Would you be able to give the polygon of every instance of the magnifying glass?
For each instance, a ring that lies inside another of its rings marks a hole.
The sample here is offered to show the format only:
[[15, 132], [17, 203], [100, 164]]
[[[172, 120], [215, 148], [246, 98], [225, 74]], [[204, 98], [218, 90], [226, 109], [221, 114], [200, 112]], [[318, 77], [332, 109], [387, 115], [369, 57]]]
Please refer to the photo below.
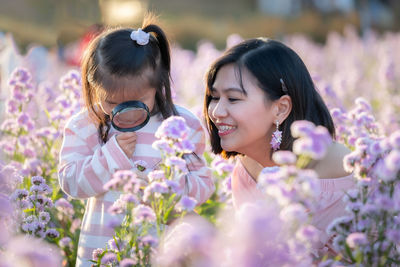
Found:
[[128, 101], [120, 104], [115, 107], [112, 111], [111, 118], [111, 122], [114, 128], [119, 131], [126, 132], [131, 132], [139, 130], [147, 124], [150, 118], [150, 113], [147, 105], [142, 102], [138, 101]]

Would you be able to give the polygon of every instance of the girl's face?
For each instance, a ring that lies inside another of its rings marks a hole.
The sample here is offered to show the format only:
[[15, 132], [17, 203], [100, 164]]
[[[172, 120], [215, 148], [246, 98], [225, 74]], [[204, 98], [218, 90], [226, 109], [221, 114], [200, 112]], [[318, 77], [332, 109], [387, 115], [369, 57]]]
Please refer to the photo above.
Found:
[[133, 82], [124, 85], [123, 89], [120, 90], [113, 94], [108, 94], [103, 97], [100, 97], [100, 104], [102, 109], [105, 114], [111, 115], [113, 109], [119, 104], [123, 102], [136, 100], [137, 101], [141, 101], [148, 106], [150, 113], [153, 109], [155, 104], [155, 100], [156, 88], [152, 88], [151, 86], [147, 86], [142, 83], [138, 83]]
[[233, 151], [247, 155], [251, 155], [256, 151], [267, 151], [270, 147], [271, 134], [274, 130], [273, 102], [267, 100], [264, 92], [257, 85], [256, 79], [246, 70], [242, 70], [242, 83], [247, 93], [247, 96], [241, 88], [239, 77], [234, 64], [230, 64], [223, 66], [218, 72], [210, 94], [212, 98], [208, 108], [208, 113], [211, 120], [218, 129], [218, 133], [221, 140], [221, 146], [225, 151], [232, 152]]

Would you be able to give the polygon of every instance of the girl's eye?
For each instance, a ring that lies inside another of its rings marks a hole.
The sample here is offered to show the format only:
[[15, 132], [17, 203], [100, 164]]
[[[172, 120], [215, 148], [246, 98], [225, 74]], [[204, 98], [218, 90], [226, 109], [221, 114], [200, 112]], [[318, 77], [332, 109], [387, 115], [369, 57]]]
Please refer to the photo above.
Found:
[[233, 98], [229, 98], [227, 99], [231, 102], [235, 102], [240, 100], [239, 99]]
[[217, 97], [211, 96], [211, 101], [218, 101], [219, 99], [219, 97]]

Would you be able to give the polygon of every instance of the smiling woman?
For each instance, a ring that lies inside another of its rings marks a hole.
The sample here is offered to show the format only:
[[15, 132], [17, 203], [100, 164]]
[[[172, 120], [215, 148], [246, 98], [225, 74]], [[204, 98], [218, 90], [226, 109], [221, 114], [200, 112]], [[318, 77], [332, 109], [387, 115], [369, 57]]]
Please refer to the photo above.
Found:
[[[226, 51], [223, 55], [212, 64], [207, 74], [207, 84], [204, 107], [204, 111], [211, 142], [212, 151], [226, 158], [237, 157], [236, 165], [232, 173], [232, 194], [235, 207], [238, 208], [246, 202], [256, 201], [264, 196], [257, 186], [258, 175], [264, 167], [270, 167], [278, 165], [272, 160], [272, 153], [277, 149], [292, 150], [294, 139], [291, 133], [290, 128], [295, 120], [306, 120], [318, 125], [326, 127], [331, 139], [335, 139], [335, 130], [332, 118], [324, 102], [315, 88], [309, 72], [301, 59], [292, 49], [277, 41], [259, 38], [244, 41]], [[348, 152], [347, 148], [340, 144], [333, 142], [324, 158], [318, 161], [314, 161], [307, 167], [314, 169], [319, 176], [321, 194], [318, 200], [321, 206], [314, 216], [314, 225], [321, 230], [320, 243], [323, 247], [330, 238], [324, 234], [327, 226], [335, 218], [345, 214], [343, 199], [344, 191], [354, 187], [353, 176], [343, 171], [343, 158]]]

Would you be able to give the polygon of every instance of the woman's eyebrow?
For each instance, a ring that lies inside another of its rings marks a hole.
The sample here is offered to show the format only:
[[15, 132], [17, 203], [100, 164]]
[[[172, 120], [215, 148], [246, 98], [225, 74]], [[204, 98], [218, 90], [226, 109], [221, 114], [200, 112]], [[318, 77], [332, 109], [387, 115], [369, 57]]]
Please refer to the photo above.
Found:
[[[244, 94], [244, 90], [240, 88], [231, 87], [231, 88], [222, 89], [221, 91], [225, 93], [234, 92], [238, 92], [242, 94]], [[212, 89], [209, 91], [213, 92], [217, 92], [218, 91], [214, 88], [210, 88]]]

